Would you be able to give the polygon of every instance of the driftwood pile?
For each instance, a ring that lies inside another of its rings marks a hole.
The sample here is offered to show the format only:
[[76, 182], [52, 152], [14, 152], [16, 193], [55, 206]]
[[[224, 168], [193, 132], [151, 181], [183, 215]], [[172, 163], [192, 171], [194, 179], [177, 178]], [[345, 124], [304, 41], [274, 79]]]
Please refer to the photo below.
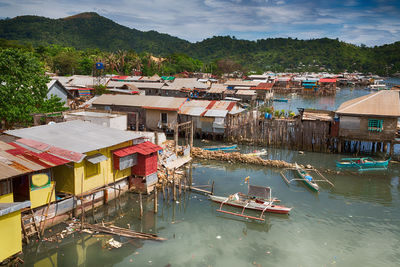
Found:
[[[208, 151], [197, 147], [193, 147], [191, 153], [192, 157], [200, 159], [212, 160], [227, 161], [233, 163], [241, 163], [279, 168], [295, 168], [295, 165], [282, 160], [277, 160], [263, 159], [258, 156], [253, 156], [242, 154], [239, 152], [226, 153], [222, 151]], [[305, 166], [299, 165], [301, 168]]]

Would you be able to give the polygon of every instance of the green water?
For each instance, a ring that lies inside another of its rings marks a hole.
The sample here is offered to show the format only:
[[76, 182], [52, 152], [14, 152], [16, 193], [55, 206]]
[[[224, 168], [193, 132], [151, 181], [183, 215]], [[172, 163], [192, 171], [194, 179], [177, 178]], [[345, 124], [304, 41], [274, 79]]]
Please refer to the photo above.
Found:
[[[107, 205], [97, 209], [93, 216], [87, 215], [90, 222], [114, 221], [115, 225], [141, 231], [157, 233], [168, 240], [163, 242], [132, 240], [114, 237], [125, 244], [121, 248], [109, 250], [105, 247], [105, 243], [111, 236], [74, 233], [59, 242], [40, 242], [25, 248], [23, 258], [26, 266], [232, 266], [400, 266], [400, 187], [399, 182], [400, 164], [391, 163], [388, 171], [383, 172], [326, 174], [327, 178], [334, 183], [335, 187], [320, 183], [320, 194], [313, 193], [302, 184], [295, 181], [288, 187], [279, 174], [281, 170], [241, 164], [232, 164], [209, 161], [198, 161], [193, 163], [193, 182], [197, 185], [211, 184], [215, 180], [215, 194], [227, 196], [235, 192], [247, 193], [247, 185], [243, 183], [245, 177], [250, 176], [250, 183], [256, 185], [271, 186], [273, 196], [281, 200], [282, 204], [293, 208], [290, 215], [267, 214], [265, 223], [257, 222], [216, 212], [219, 205], [208, 200], [206, 196], [188, 192], [180, 197], [179, 202], [165, 201], [159, 194], [159, 212], [155, 215], [153, 211], [153, 195], [145, 199], [145, 210], [143, 220], [139, 219], [138, 196], [130, 193], [123, 195], [120, 201], [112, 201]], [[335, 170], [335, 161], [339, 159], [340, 155], [312, 153], [299, 154], [295, 151], [267, 148], [269, 154], [262, 157], [312, 165], [318, 168]], [[368, 92], [342, 89], [337, 96], [320, 98], [311, 103], [309, 99], [292, 100], [290, 110], [298, 107], [329, 106], [333, 108], [345, 100], [362, 95]], [[53, 228], [47, 235], [65, 229], [65, 223]], [[246, 146], [239, 146], [243, 153], [250, 152], [258, 148]], [[196, 145], [211, 145], [214, 143], [203, 143], [196, 139]], [[289, 179], [296, 177], [289, 170], [286, 174]], [[250, 215], [257, 216], [258, 212], [249, 212]], [[289, 109], [283, 106], [278, 108]]]
[[[389, 171], [360, 174], [349, 172], [327, 176], [335, 185], [334, 189], [327, 184], [321, 184], [320, 194], [313, 193], [302, 184], [295, 182], [288, 187], [279, 175], [280, 170], [241, 164], [237, 165], [215, 162], [194, 162], [193, 167], [193, 182], [198, 185], [209, 184], [215, 180], [215, 195], [228, 195], [234, 192], [248, 192], [243, 178], [250, 176], [250, 184], [270, 186], [274, 197], [281, 199], [283, 204], [294, 208], [289, 216], [268, 214], [263, 223], [217, 213], [218, 204], [213, 203], [204, 196], [193, 193], [183, 194], [178, 202], [164, 201], [159, 195], [159, 211], [157, 215], [152, 212], [153, 202], [152, 196], [146, 198], [145, 212], [143, 220], [139, 220], [137, 195], [129, 193], [125, 194], [120, 201], [114, 201], [96, 211], [95, 217], [99, 222], [103, 217], [106, 222], [112, 220], [117, 225], [147, 232], [155, 232], [169, 240], [163, 242], [130, 240], [116, 237], [116, 239], [126, 243], [122, 248], [110, 250], [102, 246], [111, 236], [94, 236], [76, 233], [64, 239], [59, 243], [43, 242], [25, 249], [25, 266], [397, 266], [400, 261], [400, 227], [399, 166], [391, 163]], [[300, 156], [297, 152], [274, 149], [269, 149], [269, 154], [264, 158], [273, 158], [312, 164], [317, 167], [334, 169], [334, 161], [340, 156], [327, 154], [309, 153]], [[243, 152], [252, 151], [253, 147], [241, 146]], [[287, 172], [288, 178], [294, 178], [294, 173]], [[52, 231], [63, 229], [62, 225]], [[259, 213], [250, 212], [253, 216]]]

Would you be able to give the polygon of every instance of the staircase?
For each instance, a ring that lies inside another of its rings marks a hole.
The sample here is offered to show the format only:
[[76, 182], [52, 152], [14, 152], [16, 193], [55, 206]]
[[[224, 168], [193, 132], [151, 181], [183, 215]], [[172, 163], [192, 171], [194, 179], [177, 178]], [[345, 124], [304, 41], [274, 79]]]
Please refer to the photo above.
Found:
[[34, 217], [34, 213], [32, 209], [28, 208], [25, 209], [21, 211], [21, 225], [24, 238], [27, 244], [31, 243], [30, 242], [30, 237], [36, 235], [40, 240], [40, 231], [39, 227], [36, 222]]

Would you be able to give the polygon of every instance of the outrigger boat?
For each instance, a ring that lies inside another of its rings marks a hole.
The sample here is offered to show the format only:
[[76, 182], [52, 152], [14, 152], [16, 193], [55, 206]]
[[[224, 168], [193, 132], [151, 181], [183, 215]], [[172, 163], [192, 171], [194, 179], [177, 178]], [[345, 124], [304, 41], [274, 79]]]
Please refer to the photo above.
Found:
[[[288, 180], [284, 174], [282, 170], [281, 173], [280, 173], [285, 182], [289, 185], [291, 182], [295, 180], [304, 182], [305, 185], [313, 191], [315, 192], [319, 192], [319, 186], [316, 182], [325, 182], [329, 183], [334, 188], [334, 184], [328, 180], [325, 176], [316, 169], [312, 168], [308, 169], [304, 169], [301, 167], [296, 163], [295, 162], [295, 167], [286, 169], [287, 170], [294, 170], [299, 177], [298, 179], [294, 179]], [[308, 171], [313, 171], [317, 174], [323, 179], [321, 180], [315, 180]]]
[[251, 156], [257, 156], [266, 155], [267, 153], [268, 152], [264, 149], [258, 151], [257, 150], [253, 151], [254, 152], [244, 154], [244, 155]]
[[237, 145], [235, 144], [236, 145], [226, 146], [217, 146], [203, 147], [203, 150], [213, 151], [217, 151], [221, 150], [224, 151], [235, 150], [237, 149]]
[[[292, 208], [274, 204], [280, 201], [279, 200], [271, 197], [271, 189], [272, 188], [268, 187], [249, 185], [248, 188], [248, 195], [239, 192], [231, 195], [227, 197], [210, 195], [210, 199], [215, 202], [221, 203], [219, 209], [216, 211], [220, 212], [242, 217], [263, 221], [264, 221], [263, 215], [266, 212], [282, 214], [288, 214]], [[227, 205], [242, 208], [242, 212], [240, 213], [233, 212], [227, 211], [222, 209], [223, 205]], [[251, 216], [244, 214], [246, 209], [261, 211], [261, 215], [259, 217]]]
[[359, 172], [360, 171], [377, 170], [386, 170], [390, 161], [390, 158], [386, 160], [377, 161], [369, 157], [362, 157], [360, 158], [343, 158], [338, 162], [336, 162], [336, 166], [339, 168], [357, 168]]
[[308, 187], [312, 190], [316, 192], [320, 191], [319, 190], [319, 186], [318, 185], [313, 178], [307, 171], [303, 169], [296, 163], [295, 164], [296, 172], [297, 174], [300, 178], [306, 185]]
[[286, 98], [274, 98], [273, 101], [276, 102], [287, 102], [290, 100]]

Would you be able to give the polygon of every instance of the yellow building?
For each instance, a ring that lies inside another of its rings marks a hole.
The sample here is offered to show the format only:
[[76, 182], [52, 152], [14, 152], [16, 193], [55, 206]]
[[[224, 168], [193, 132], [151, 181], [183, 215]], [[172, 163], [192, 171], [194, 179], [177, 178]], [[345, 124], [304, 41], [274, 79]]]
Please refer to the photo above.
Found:
[[[117, 149], [133, 145], [133, 140], [142, 137], [133, 132], [114, 129], [91, 123], [78, 120], [9, 131], [6, 133], [21, 138], [28, 138], [77, 153], [74, 162], [52, 168], [52, 170], [57, 192], [66, 193], [74, 195], [78, 195], [116, 182], [131, 175], [131, 167], [135, 159], [127, 157], [126, 161], [131, 163], [120, 170], [114, 168], [113, 161], [113, 151]], [[81, 158], [77, 155], [83, 155]]]

